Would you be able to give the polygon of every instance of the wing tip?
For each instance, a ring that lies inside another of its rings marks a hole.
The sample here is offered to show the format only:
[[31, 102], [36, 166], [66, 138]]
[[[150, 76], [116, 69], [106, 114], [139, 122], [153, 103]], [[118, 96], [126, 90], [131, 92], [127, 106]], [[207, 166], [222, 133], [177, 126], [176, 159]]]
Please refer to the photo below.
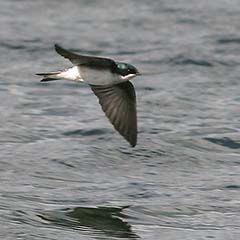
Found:
[[124, 135], [124, 137], [130, 144], [133, 149], [137, 144], [137, 133], [133, 135], [129, 140], [129, 138], [127, 139]]
[[130, 144], [133, 149], [135, 147], [137, 143], [135, 142], [131, 143]]
[[59, 55], [62, 49], [63, 51], [63, 49], [59, 44], [55, 43], [54, 46], [55, 50]]

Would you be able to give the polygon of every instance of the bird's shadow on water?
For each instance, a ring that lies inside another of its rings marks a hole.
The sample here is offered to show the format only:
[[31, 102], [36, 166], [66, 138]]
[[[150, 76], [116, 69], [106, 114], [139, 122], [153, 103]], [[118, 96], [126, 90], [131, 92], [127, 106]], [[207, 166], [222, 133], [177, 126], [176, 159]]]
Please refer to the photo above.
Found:
[[48, 224], [53, 225], [60, 227], [64, 227], [86, 232], [94, 235], [104, 239], [104, 237], [112, 237], [122, 239], [139, 239], [140, 237], [135, 234], [132, 230], [131, 225], [127, 221], [127, 217], [122, 211], [125, 207], [75, 207], [73, 208], [69, 208], [51, 211], [46, 211], [38, 214], [38, 216]]

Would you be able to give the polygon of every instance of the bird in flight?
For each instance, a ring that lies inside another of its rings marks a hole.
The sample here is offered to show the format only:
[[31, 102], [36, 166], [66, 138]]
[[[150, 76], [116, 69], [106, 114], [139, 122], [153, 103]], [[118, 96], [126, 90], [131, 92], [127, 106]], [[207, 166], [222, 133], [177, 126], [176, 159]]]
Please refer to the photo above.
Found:
[[60, 71], [41, 73], [36, 74], [43, 77], [42, 82], [53, 81], [62, 79], [83, 82], [87, 83], [91, 88], [93, 92], [97, 97], [102, 108], [102, 109], [114, 127], [130, 144], [133, 148], [137, 143], [137, 124], [136, 101], [136, 96], [134, 86], [129, 80], [141, 74], [139, 72], [133, 65], [121, 62], [117, 62], [112, 59], [92, 56], [80, 55], [67, 50], [55, 44], [55, 49], [57, 53], [70, 61], [74, 65], [67, 69]]

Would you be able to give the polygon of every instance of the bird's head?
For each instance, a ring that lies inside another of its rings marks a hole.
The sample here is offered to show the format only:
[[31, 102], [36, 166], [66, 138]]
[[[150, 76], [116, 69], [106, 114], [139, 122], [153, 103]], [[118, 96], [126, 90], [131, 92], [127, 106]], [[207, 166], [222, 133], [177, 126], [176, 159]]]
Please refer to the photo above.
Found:
[[116, 73], [120, 75], [123, 80], [129, 80], [137, 76], [137, 75], [141, 75], [137, 69], [133, 65], [125, 63], [119, 62], [117, 64]]

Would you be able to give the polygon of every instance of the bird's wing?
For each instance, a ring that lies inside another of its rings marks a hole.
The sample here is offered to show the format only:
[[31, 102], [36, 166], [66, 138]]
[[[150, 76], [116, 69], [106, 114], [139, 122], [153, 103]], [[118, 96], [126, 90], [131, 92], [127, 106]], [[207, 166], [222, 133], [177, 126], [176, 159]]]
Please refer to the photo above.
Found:
[[130, 81], [129, 81], [118, 84], [109, 86], [95, 85], [90, 85], [92, 90], [97, 97], [102, 108], [108, 118], [115, 128], [131, 145], [133, 148], [137, 142], [137, 125], [136, 102], [136, 97], [134, 87]]
[[55, 49], [58, 54], [69, 60], [75, 65], [83, 65], [94, 68], [98, 69], [111, 68], [111, 69], [115, 67], [116, 65], [116, 63], [111, 59], [98, 57], [88, 56], [76, 54], [65, 49], [61, 47], [57, 44], [55, 44]]

